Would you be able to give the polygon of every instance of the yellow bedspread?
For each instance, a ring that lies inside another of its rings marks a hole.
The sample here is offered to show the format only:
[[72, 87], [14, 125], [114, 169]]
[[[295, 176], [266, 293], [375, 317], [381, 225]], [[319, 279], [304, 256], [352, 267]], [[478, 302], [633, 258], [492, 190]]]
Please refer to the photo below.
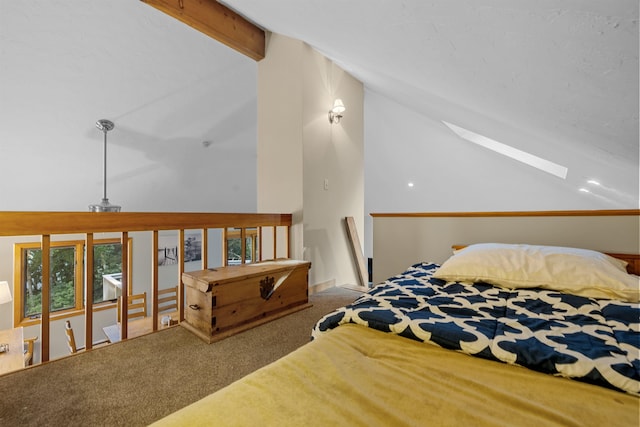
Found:
[[624, 393], [531, 371], [524, 368], [481, 359], [355, 325], [342, 325], [285, 357], [210, 395], [158, 421], [154, 426], [428, 426], [464, 425], [483, 426], [638, 426], [640, 417], [640, 399]]

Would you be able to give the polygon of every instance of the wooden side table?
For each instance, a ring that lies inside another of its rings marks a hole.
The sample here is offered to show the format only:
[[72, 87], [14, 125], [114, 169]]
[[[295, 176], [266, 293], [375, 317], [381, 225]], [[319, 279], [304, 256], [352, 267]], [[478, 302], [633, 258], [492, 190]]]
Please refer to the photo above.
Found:
[[24, 349], [23, 328], [21, 327], [5, 330], [0, 330], [0, 344], [8, 344], [8, 350], [0, 354], [0, 374], [3, 374], [24, 368]]

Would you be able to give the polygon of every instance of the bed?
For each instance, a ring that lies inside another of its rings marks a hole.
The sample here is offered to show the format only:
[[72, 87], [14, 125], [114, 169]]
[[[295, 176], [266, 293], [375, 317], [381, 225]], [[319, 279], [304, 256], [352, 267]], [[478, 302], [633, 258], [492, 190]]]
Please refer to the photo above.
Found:
[[352, 303], [324, 316], [314, 327], [310, 343], [278, 361], [213, 394], [157, 422], [157, 425], [363, 425], [536, 425], [600, 425], [636, 426], [640, 416], [640, 307], [638, 303], [638, 277], [625, 270], [636, 265], [637, 256], [628, 257], [629, 263], [596, 251], [563, 247], [485, 243], [459, 249], [442, 264], [422, 261], [381, 283]]

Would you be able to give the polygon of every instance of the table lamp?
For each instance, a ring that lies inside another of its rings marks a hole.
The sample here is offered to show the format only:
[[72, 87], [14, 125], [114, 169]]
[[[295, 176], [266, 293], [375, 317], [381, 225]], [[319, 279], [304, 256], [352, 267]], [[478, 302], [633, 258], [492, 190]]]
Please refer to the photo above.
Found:
[[0, 281], [0, 304], [11, 302], [12, 300], [11, 291], [10, 293], [9, 285], [7, 281]]
[[[11, 302], [12, 298], [8, 282], [4, 281], [0, 281], [0, 304]], [[7, 343], [0, 343], [0, 353], [3, 353], [9, 350], [9, 347]]]

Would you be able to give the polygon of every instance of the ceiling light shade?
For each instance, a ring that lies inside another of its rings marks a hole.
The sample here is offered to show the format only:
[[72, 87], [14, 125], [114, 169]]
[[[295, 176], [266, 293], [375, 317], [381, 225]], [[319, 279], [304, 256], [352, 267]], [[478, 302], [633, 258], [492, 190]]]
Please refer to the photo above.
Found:
[[109, 203], [107, 196], [107, 132], [111, 131], [115, 126], [113, 122], [105, 119], [101, 119], [96, 122], [96, 127], [103, 131], [104, 137], [103, 173], [103, 198], [101, 202], [102, 203], [89, 205], [89, 210], [92, 212], [120, 212], [121, 208], [120, 206]]
[[347, 110], [346, 109], [341, 99], [337, 98], [334, 102], [334, 104], [332, 108], [329, 112], [329, 119], [330, 123], [339, 123], [343, 113]]
[[12, 301], [12, 297], [10, 291], [8, 282], [4, 281], [0, 281], [0, 304], [2, 304], [7, 303]]

